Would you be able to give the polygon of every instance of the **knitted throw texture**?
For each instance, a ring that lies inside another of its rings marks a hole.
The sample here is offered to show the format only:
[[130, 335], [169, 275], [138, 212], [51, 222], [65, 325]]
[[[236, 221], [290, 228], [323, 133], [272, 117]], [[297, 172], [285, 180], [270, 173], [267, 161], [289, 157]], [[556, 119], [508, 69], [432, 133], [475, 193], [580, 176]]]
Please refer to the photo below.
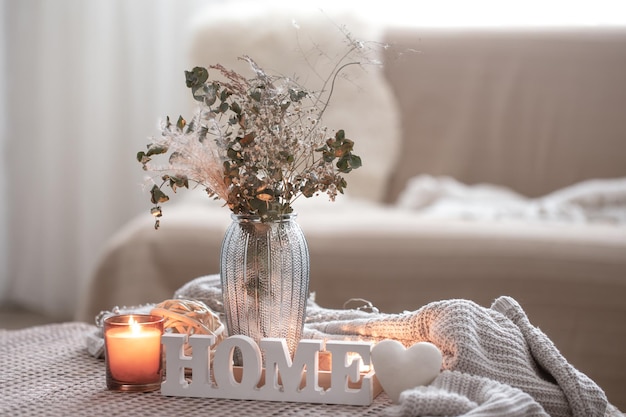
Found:
[[[436, 345], [443, 354], [442, 373], [428, 386], [405, 390], [401, 395], [399, 404], [388, 407], [388, 416], [519, 416], [586, 417], [621, 416], [618, 410], [607, 402], [605, 394], [592, 380], [569, 364], [547, 336], [531, 324], [522, 308], [514, 299], [505, 296], [497, 299], [490, 308], [484, 308], [471, 301], [455, 299], [430, 303], [416, 311], [399, 314], [372, 313], [356, 310], [337, 310], [325, 309], [309, 301], [303, 337], [311, 339], [343, 339], [347, 336], [358, 336], [361, 340], [377, 341], [394, 338], [408, 347], [420, 341], [427, 341]], [[219, 276], [212, 275], [191, 281], [176, 292], [175, 297], [198, 299], [217, 312], [223, 312]]]

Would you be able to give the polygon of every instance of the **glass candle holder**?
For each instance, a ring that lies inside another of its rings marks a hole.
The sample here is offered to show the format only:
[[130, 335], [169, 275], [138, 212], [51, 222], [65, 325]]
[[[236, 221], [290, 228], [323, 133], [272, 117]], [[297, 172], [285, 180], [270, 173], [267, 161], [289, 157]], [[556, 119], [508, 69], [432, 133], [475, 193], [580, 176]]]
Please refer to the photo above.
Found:
[[162, 351], [161, 338], [164, 326], [164, 318], [159, 316], [134, 314], [107, 317], [104, 322], [106, 380], [108, 389], [120, 391], [134, 391], [145, 392], [159, 389], [162, 381]]

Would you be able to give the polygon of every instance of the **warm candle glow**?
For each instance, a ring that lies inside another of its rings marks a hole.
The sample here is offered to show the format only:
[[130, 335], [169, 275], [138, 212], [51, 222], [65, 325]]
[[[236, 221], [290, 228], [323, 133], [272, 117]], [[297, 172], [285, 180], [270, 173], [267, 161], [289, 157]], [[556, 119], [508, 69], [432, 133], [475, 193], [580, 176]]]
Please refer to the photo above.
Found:
[[356, 360], [359, 362], [359, 372], [362, 373], [367, 373], [371, 370], [369, 365], [365, 365], [362, 358], [360, 354], [353, 352], [349, 352], [347, 355], [347, 363], [349, 364]]
[[138, 336], [141, 331], [141, 327], [137, 322], [135, 318], [131, 316], [129, 319], [129, 323], [131, 331], [133, 335], [134, 336]]
[[161, 339], [163, 324], [163, 319], [155, 316], [116, 316], [113, 321], [106, 322], [105, 334], [107, 369], [107, 381], [109, 388], [133, 390], [132, 386], [142, 387], [150, 385], [153, 389], [157, 388], [161, 380]]

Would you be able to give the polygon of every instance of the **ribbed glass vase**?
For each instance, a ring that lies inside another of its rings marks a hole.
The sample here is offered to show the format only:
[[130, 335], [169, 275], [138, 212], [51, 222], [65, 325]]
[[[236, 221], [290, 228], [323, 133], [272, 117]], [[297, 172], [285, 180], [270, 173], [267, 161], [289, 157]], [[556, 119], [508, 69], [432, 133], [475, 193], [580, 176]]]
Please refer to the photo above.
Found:
[[262, 337], [285, 338], [292, 358], [302, 334], [309, 288], [309, 256], [308, 247], [303, 233], [296, 221], [296, 214], [291, 213], [273, 222], [262, 222], [259, 216], [231, 215], [233, 221], [227, 230], [223, 241], [221, 253], [221, 281], [225, 316], [229, 335], [245, 335], [251, 337], [258, 343]]

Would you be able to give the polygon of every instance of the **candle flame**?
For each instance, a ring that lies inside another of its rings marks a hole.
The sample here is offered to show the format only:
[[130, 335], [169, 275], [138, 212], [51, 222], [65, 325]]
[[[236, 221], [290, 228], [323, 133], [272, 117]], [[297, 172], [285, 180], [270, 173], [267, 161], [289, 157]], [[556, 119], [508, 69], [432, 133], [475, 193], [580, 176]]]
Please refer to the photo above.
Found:
[[137, 335], [140, 333], [141, 329], [141, 328], [140, 324], [136, 321], [134, 317], [131, 316], [129, 319], [129, 325], [131, 329], [131, 331], [133, 335]]

